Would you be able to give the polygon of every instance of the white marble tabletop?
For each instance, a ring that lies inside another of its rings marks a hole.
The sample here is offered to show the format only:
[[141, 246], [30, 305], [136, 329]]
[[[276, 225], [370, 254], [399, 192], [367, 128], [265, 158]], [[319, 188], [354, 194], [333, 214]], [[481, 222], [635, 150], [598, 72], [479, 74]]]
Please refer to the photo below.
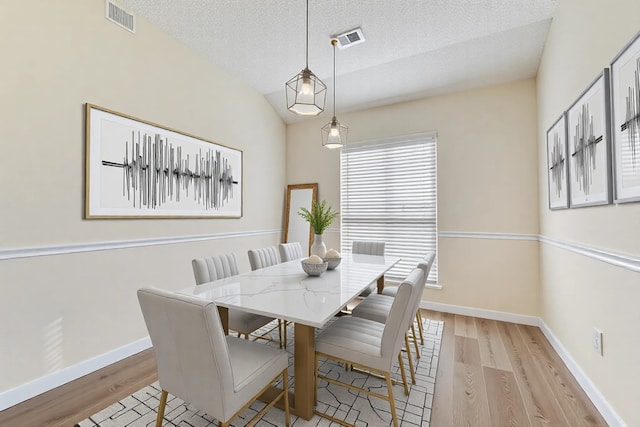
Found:
[[344, 254], [341, 263], [336, 269], [327, 271], [319, 277], [308, 276], [302, 269], [301, 260], [296, 260], [211, 282], [179, 290], [178, 292], [213, 301], [220, 306], [254, 313], [315, 327], [321, 327], [347, 304], [397, 263], [401, 259], [396, 257], [353, 254]]

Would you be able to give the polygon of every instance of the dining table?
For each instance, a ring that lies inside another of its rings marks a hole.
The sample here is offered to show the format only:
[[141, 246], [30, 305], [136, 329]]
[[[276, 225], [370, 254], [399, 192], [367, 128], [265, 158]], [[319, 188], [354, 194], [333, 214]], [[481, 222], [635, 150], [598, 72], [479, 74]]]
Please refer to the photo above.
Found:
[[228, 309], [239, 310], [284, 320], [294, 324], [294, 378], [293, 391], [290, 395], [290, 412], [308, 421], [313, 417], [315, 402], [314, 394], [315, 346], [316, 329], [323, 327], [364, 290], [375, 282], [380, 293], [384, 286], [384, 274], [401, 260], [397, 257], [346, 253], [342, 256], [340, 264], [334, 269], [326, 271], [319, 276], [309, 276], [303, 271], [300, 259], [282, 263], [214, 281], [181, 289], [176, 292], [215, 302], [218, 308], [223, 326], [228, 334]]

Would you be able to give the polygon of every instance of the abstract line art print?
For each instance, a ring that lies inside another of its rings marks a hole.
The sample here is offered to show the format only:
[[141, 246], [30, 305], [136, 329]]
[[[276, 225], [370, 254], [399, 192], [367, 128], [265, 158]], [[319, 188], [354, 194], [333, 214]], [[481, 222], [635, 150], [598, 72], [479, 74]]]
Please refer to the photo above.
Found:
[[615, 201], [619, 203], [635, 201], [640, 201], [640, 34], [639, 32], [611, 63], [612, 119], [612, 132], [615, 184]]
[[560, 209], [565, 209], [569, 207], [568, 197], [569, 193], [568, 186], [568, 168], [569, 162], [567, 158], [566, 119], [564, 113], [551, 127], [547, 132], [547, 154], [548, 178], [549, 208], [553, 210]]
[[610, 139], [609, 90], [609, 76], [608, 69], [604, 69], [567, 111], [567, 136], [569, 167], [570, 207], [576, 207], [606, 204], [611, 202], [610, 156], [609, 143]]
[[90, 104], [86, 104], [86, 185], [85, 218], [180, 218], [197, 217], [238, 218], [242, 216], [242, 151], [217, 144], [212, 142]]

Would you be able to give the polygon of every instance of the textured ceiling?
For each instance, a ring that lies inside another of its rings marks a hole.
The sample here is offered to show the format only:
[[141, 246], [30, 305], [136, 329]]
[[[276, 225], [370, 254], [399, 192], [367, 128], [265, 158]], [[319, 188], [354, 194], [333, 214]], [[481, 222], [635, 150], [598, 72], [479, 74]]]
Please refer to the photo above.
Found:
[[[444, 93], [521, 79], [535, 76], [557, 0], [309, 0], [309, 68], [329, 86], [325, 115], [332, 114], [333, 68], [331, 37], [356, 27], [362, 28], [366, 42], [336, 52], [337, 96], [337, 112], [352, 111]], [[305, 0], [119, 0], [122, 6], [153, 23], [176, 39], [189, 46], [263, 94], [286, 123], [292, 123], [305, 119], [286, 110], [284, 83], [305, 67]]]

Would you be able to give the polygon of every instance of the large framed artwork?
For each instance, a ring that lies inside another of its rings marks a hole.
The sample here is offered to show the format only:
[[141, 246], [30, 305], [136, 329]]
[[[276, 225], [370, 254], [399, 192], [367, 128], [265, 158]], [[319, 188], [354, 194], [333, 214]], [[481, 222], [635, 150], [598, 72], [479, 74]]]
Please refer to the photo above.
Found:
[[640, 201], [640, 32], [632, 40], [614, 59], [611, 64], [612, 120], [612, 132], [615, 184], [614, 200], [618, 203], [636, 201]]
[[611, 202], [611, 178], [609, 94], [609, 70], [605, 69], [599, 75], [567, 110], [567, 142], [568, 146], [570, 207], [577, 207], [607, 204]]
[[243, 152], [149, 122], [86, 103], [86, 151], [85, 218], [238, 218], [242, 216]]
[[551, 126], [547, 132], [547, 155], [548, 177], [549, 208], [553, 210], [560, 209], [565, 209], [569, 207], [568, 170], [569, 161], [567, 159], [566, 117], [564, 112], [561, 117]]

